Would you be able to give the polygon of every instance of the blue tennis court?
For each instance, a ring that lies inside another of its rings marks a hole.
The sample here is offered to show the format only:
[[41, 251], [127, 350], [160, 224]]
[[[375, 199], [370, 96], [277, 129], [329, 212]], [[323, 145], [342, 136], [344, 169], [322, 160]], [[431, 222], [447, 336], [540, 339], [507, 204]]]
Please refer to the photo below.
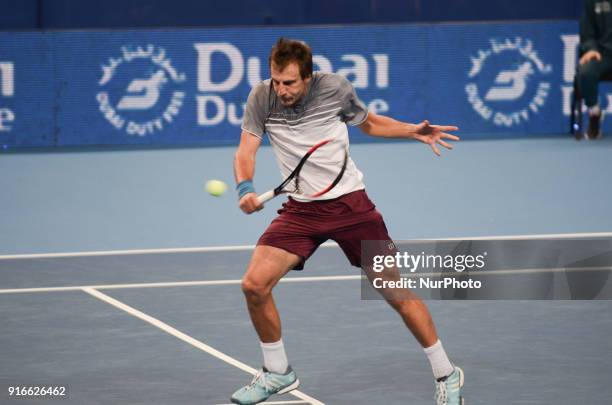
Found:
[[[231, 161], [231, 148], [152, 151], [78, 152], [51, 154], [22, 153], [2, 155], [0, 167], [15, 175], [2, 177], [2, 205], [8, 209], [2, 219], [3, 254], [0, 258], [0, 343], [2, 403], [8, 402], [6, 387], [17, 384], [68, 386], [68, 403], [138, 403], [227, 404], [232, 391], [248, 382], [253, 371], [261, 366], [261, 353], [247, 313], [239, 283], [257, 236], [275, 212], [269, 206], [257, 217], [239, 214], [233, 196], [216, 199], [202, 194], [201, 178], [228, 176], [229, 167], [218, 169], [220, 161]], [[465, 236], [583, 234], [612, 229], [608, 208], [610, 189], [606, 187], [610, 145], [607, 140], [596, 143], [538, 139], [518, 141], [472, 141], [459, 144], [454, 152], [436, 160], [415, 144], [355, 145], [352, 156], [363, 167], [370, 192], [397, 239]], [[274, 291], [283, 322], [283, 334], [289, 357], [302, 382], [299, 392], [270, 399], [270, 403], [380, 404], [431, 403], [433, 384], [425, 356], [398, 316], [384, 302], [362, 300], [358, 273], [334, 245], [326, 245], [315, 254], [303, 272], [292, 272]], [[466, 370], [465, 403], [545, 404], [606, 403], [611, 394], [608, 382], [611, 358], [612, 305], [611, 301], [429, 301], [429, 306], [450, 355]], [[259, 174], [274, 184], [278, 176], [265, 148]], [[400, 175], [405, 166], [428, 169], [428, 177]], [[404, 179], [391, 188], [384, 180], [392, 174]], [[115, 225], [116, 238], [105, 230]]]
[[[69, 403], [183, 403], [226, 404], [230, 393], [251, 378], [249, 373], [260, 366], [260, 353], [242, 299], [239, 280], [250, 253], [248, 249], [224, 251], [116, 254], [93, 256], [5, 259], [1, 260], [3, 332], [0, 339], [3, 387], [14, 384], [67, 386]], [[296, 370], [303, 382], [299, 392], [272, 399], [277, 403], [350, 403], [423, 404], [431, 402], [432, 380], [420, 348], [384, 301], [361, 301], [357, 272], [346, 265], [338, 249], [332, 246], [320, 249], [303, 275], [295, 271], [276, 288], [276, 297], [284, 322], [284, 339]], [[605, 402], [609, 392], [605, 389], [612, 346], [607, 336], [612, 332], [611, 301], [428, 301], [449, 351], [467, 372], [465, 400], [469, 404], [510, 403], [546, 403], [552, 396], [560, 403], [572, 404], [588, 397], [590, 402]], [[230, 269], [226, 265], [230, 260], [237, 265]]]

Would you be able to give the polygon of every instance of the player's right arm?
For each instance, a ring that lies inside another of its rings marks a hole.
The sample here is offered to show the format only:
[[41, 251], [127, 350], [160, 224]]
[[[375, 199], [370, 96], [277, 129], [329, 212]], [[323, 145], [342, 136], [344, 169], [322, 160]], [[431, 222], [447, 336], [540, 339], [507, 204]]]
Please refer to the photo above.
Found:
[[238, 191], [244, 193], [239, 200], [239, 207], [244, 213], [249, 214], [262, 209], [264, 207], [257, 201], [257, 195], [252, 187], [252, 180], [254, 176], [255, 166], [255, 160], [257, 151], [261, 143], [261, 139], [246, 131], [242, 130], [240, 142], [234, 158], [234, 173]]
[[271, 89], [267, 80], [254, 86], [249, 94], [246, 105], [241, 128], [242, 129], [240, 142], [235, 156], [234, 165], [235, 178], [239, 195], [239, 208], [248, 215], [263, 208], [263, 207], [258, 201], [255, 192], [252, 181], [255, 169], [255, 157], [264, 135], [266, 119], [269, 115], [270, 104], [269, 97]]

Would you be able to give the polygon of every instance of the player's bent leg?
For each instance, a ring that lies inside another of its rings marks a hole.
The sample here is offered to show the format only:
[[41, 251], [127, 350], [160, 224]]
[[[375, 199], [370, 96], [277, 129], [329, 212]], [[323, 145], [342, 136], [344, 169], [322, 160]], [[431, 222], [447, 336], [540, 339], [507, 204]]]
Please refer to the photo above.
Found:
[[[276, 342], [282, 346], [281, 337], [281, 324], [279, 315], [272, 296], [272, 289], [285, 274], [302, 260], [300, 256], [291, 253], [279, 248], [265, 245], [257, 245], [248, 268], [242, 280], [242, 289], [245, 295], [250, 316], [262, 344], [267, 344]], [[250, 384], [237, 390], [231, 397], [232, 403], [247, 405], [255, 404], [265, 401], [272, 395], [285, 393], [297, 388], [300, 382], [292, 369], [289, 365], [283, 373], [273, 372], [264, 367], [257, 373]], [[286, 365], [286, 357], [283, 358]]]
[[[461, 392], [464, 382], [463, 370], [453, 365], [448, 358], [438, 338], [433, 320], [426, 305], [418, 296], [408, 289], [377, 288], [377, 290], [398, 313], [412, 333], [422, 346], [427, 354], [436, 378], [434, 399], [436, 405], [463, 405], [464, 403]], [[375, 272], [370, 268], [362, 267], [365, 273], [372, 284], [374, 278], [380, 277], [385, 281], [398, 281], [400, 277], [399, 271], [394, 268], [387, 269], [382, 272]]]
[[[438, 338], [433, 320], [429, 311], [425, 304], [418, 296], [408, 289], [386, 288], [377, 288], [376, 290], [382, 295], [392, 308], [396, 310], [406, 325], [423, 348], [429, 347], [436, 343]], [[363, 269], [370, 282], [373, 283], [374, 278], [381, 278], [385, 281], [398, 281], [400, 277], [399, 271], [394, 268], [389, 268], [381, 272], [375, 272], [370, 268], [364, 266]]]
[[279, 248], [263, 245], [258, 245], [254, 252], [247, 270], [242, 280], [242, 290], [245, 296], [249, 313], [254, 327], [261, 341], [265, 343], [276, 342], [281, 339], [281, 331], [280, 318], [271, 293], [273, 288], [286, 273], [302, 260], [299, 256]]
[[387, 302], [397, 311], [406, 325], [423, 348], [429, 347], [437, 342], [438, 338], [434, 323], [430, 313], [427, 307], [423, 301], [417, 297], [406, 300], [397, 301], [393, 300]]

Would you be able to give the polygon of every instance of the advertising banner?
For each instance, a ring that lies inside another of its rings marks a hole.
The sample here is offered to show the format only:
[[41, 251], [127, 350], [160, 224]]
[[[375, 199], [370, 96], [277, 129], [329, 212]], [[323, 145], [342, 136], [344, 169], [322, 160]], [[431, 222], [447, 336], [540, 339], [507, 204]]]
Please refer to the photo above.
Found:
[[[237, 145], [246, 98], [252, 86], [269, 76], [267, 54], [277, 38], [283, 36], [305, 40], [313, 47], [315, 70], [338, 73], [348, 78], [371, 111], [411, 122], [427, 119], [435, 123], [459, 125], [462, 139], [513, 137], [562, 136], [567, 133], [570, 101], [578, 44], [577, 23], [565, 22], [319, 27], [283, 28], [251, 28], [66, 32], [0, 32], [0, 144], [5, 147], [24, 146], [129, 145]], [[374, 140], [352, 127], [351, 136], [354, 142]], [[608, 109], [607, 94], [602, 91], [602, 106]]]

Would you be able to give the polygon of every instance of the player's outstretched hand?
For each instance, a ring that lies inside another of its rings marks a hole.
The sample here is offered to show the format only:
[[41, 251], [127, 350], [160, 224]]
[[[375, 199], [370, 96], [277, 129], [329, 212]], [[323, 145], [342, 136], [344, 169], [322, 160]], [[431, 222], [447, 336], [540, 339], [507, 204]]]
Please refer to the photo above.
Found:
[[263, 205], [259, 203], [256, 193], [248, 193], [241, 198], [239, 202], [239, 206], [242, 211], [247, 214], [250, 214], [257, 211], [263, 209]]
[[436, 155], [440, 156], [440, 152], [436, 144], [438, 144], [450, 150], [453, 148], [451, 144], [447, 143], [444, 139], [459, 141], [459, 137], [445, 132], [448, 131], [455, 131], [459, 128], [455, 126], [431, 125], [428, 120], [425, 120], [415, 127], [415, 139], [416, 139], [430, 146]]

